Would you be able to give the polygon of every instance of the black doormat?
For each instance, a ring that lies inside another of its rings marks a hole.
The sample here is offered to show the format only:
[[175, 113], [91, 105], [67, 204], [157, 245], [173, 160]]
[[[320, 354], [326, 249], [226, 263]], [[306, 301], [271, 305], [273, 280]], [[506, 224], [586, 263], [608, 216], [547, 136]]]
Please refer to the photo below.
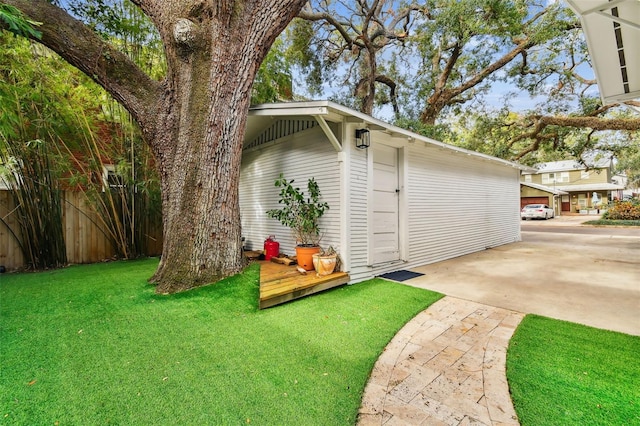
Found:
[[380, 275], [379, 277], [400, 282], [404, 281], [424, 275], [425, 274], [410, 271], [406, 270], [400, 270], [391, 272]]

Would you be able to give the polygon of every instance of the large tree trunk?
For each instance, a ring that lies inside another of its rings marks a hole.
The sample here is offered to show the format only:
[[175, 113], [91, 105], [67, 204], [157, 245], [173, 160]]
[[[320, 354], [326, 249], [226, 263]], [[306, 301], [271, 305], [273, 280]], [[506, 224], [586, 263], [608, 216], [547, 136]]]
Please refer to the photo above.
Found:
[[153, 81], [125, 56], [99, 37], [89, 28], [46, 0], [0, 0], [0, 4], [15, 5], [34, 21], [41, 22], [42, 42], [93, 79], [124, 105], [140, 126], [154, 153], [161, 180], [163, 207], [164, 241], [162, 260], [153, 278], [159, 293], [172, 293], [211, 283], [240, 271], [245, 265], [242, 251], [238, 191], [241, 153], [252, 84], [260, 64], [277, 36], [300, 10], [306, 0], [132, 0], [155, 24], [161, 36], [167, 57], [168, 75], [163, 83]]
[[177, 58], [174, 64], [173, 89], [166, 100], [161, 125], [165, 126], [154, 145], [158, 152], [163, 200], [164, 247], [160, 265], [152, 280], [158, 284], [157, 293], [171, 293], [213, 282], [240, 271], [245, 265], [242, 251], [238, 191], [240, 160], [251, 86], [256, 71], [246, 64], [241, 51], [230, 46], [219, 46], [216, 59], [192, 55], [186, 61]]
[[[216, 281], [241, 271], [246, 264], [242, 250], [238, 187], [239, 183], [241, 155], [252, 84], [261, 62], [269, 49], [263, 45], [254, 45], [254, 40], [248, 36], [248, 21], [214, 13], [210, 22], [203, 26], [186, 19], [179, 20], [175, 25], [172, 33], [175, 43], [166, 42], [169, 68], [169, 88], [155, 141], [150, 144], [155, 148], [161, 175], [163, 208], [164, 244], [162, 258], [158, 269], [151, 280], [157, 284], [157, 293], [174, 293]], [[261, 13], [274, 13], [263, 9]]]
[[[176, 148], [187, 160], [175, 161], [162, 170], [162, 195], [164, 238], [163, 253], [159, 267], [151, 281], [158, 283], [157, 293], [171, 293], [214, 282], [238, 272], [245, 266], [242, 251], [238, 194], [238, 187], [244, 119], [226, 104], [212, 106], [212, 131], [205, 135], [197, 129], [198, 125], [183, 127]], [[222, 129], [226, 123], [230, 137], [221, 139]], [[193, 140], [188, 134], [192, 129], [194, 133], [199, 133], [204, 137]], [[238, 109], [247, 107], [240, 102]], [[204, 93], [195, 97], [203, 97]]]
[[[171, 293], [214, 282], [240, 271], [245, 264], [242, 251], [238, 194], [239, 171], [246, 113], [238, 115], [237, 111], [247, 111], [247, 102], [237, 101], [231, 107], [224, 97], [196, 87], [181, 96], [189, 101], [187, 106], [183, 106], [176, 141], [168, 139], [165, 143], [175, 143], [176, 158], [160, 161], [164, 233], [164, 244], [161, 262], [152, 280], [158, 284], [157, 293]], [[201, 119], [196, 111], [190, 116], [194, 104], [208, 107], [209, 100], [212, 104], [202, 112], [207, 114], [206, 120]], [[210, 83], [215, 86], [225, 88], [223, 74]]]

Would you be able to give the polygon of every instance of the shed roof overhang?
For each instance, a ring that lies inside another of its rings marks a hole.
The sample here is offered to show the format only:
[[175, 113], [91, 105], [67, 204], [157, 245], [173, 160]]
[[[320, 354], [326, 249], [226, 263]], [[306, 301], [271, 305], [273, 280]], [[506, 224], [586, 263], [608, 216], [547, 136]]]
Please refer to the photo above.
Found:
[[603, 103], [606, 105], [640, 98], [640, 0], [566, 0], [570, 7], [579, 15], [584, 32]]
[[[328, 122], [342, 122], [359, 123], [372, 131], [381, 131], [391, 136], [414, 142], [419, 141], [429, 145], [441, 148], [454, 154], [462, 154], [489, 162], [498, 165], [514, 168], [524, 172], [534, 173], [538, 170], [517, 163], [447, 144], [412, 132], [390, 124], [360, 112], [330, 101], [316, 101], [275, 103], [257, 105], [250, 108], [248, 114], [245, 140], [253, 137], [269, 123], [278, 118], [286, 118], [307, 116]], [[323, 131], [327, 132], [323, 126]]]

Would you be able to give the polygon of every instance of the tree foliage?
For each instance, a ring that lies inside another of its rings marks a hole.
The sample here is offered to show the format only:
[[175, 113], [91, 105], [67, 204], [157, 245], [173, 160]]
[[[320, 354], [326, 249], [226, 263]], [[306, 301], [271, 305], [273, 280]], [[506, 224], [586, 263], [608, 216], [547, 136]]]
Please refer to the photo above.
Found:
[[393, 105], [394, 111], [399, 112], [397, 103], [396, 78], [388, 73], [393, 67], [392, 62], [382, 60], [381, 56], [388, 50], [403, 45], [407, 39], [409, 28], [413, 21], [413, 17], [421, 15], [425, 9], [414, 2], [409, 3], [380, 0], [373, 1], [359, 1], [352, 3], [340, 1], [327, 1], [309, 2], [298, 16], [308, 22], [295, 21], [292, 35], [294, 44], [301, 47], [298, 62], [306, 72], [314, 88], [318, 87], [324, 71], [325, 75], [342, 74], [341, 80], [348, 84], [359, 110], [372, 114], [376, 99], [376, 90], [378, 85], [385, 85], [388, 95], [384, 99]]
[[[533, 163], [553, 152], [562, 157], [593, 155], [605, 147], [615, 148], [612, 153], [638, 141], [633, 135], [640, 127], [640, 119], [627, 109], [600, 105], [590, 66], [588, 53], [577, 17], [561, 2], [534, 2], [522, 0], [432, 0], [410, 1], [361, 0], [350, 6], [340, 1], [311, 1], [300, 16], [308, 21], [304, 25], [297, 23], [299, 29], [312, 24], [314, 31], [296, 31], [293, 42], [300, 44], [306, 39], [309, 47], [298, 63], [305, 69], [313, 87], [320, 87], [319, 76], [324, 82], [337, 81], [334, 98], [343, 99], [352, 96], [359, 101], [350, 104], [366, 113], [374, 112], [373, 100], [379, 108], [391, 101], [396, 124], [430, 136], [510, 159]], [[516, 102], [528, 96], [534, 106], [524, 107]], [[502, 98], [496, 99], [496, 90], [508, 91]], [[316, 70], [323, 65], [325, 76]], [[627, 105], [638, 106], [637, 102], [629, 101]]]
[[0, 34], [0, 122], [0, 177], [10, 188], [16, 207], [12, 214], [16, 215], [20, 230], [12, 229], [3, 224], [14, 236], [22, 235], [22, 239], [17, 239], [27, 265], [33, 269], [43, 269], [62, 266], [66, 263], [66, 251], [63, 236], [61, 186], [60, 182], [61, 168], [56, 166], [60, 160], [55, 148], [49, 144], [52, 134], [58, 132], [63, 135], [73, 132], [58, 112], [65, 107], [56, 105], [49, 98], [60, 94], [43, 91], [44, 80], [60, 78], [50, 69], [30, 65], [25, 66], [25, 56], [32, 57], [37, 53], [30, 49], [30, 42]]
[[256, 104], [291, 100], [293, 96], [293, 88], [292, 65], [287, 54], [285, 42], [282, 38], [278, 38], [275, 42], [261, 65], [255, 80], [252, 91], [251, 103]]
[[[159, 186], [149, 150], [142, 142], [139, 132], [127, 114], [102, 90], [47, 49], [23, 39], [11, 37], [0, 37], [0, 103], [3, 119], [0, 123], [0, 157], [8, 176], [19, 176], [13, 187], [14, 196], [21, 198], [15, 213], [21, 217], [35, 215], [29, 208], [42, 210], [38, 213], [63, 227], [59, 211], [63, 189], [85, 192], [90, 206], [99, 213], [100, 227], [110, 240], [119, 257], [130, 258], [145, 254], [150, 225], [160, 224]], [[32, 258], [31, 252], [46, 251], [42, 248], [31, 249], [30, 244], [55, 244], [64, 253], [63, 232], [53, 232], [52, 224], [44, 227], [39, 219], [22, 223], [31, 224], [35, 231], [23, 227], [21, 244], [27, 260]], [[115, 164], [121, 185], [112, 189], [103, 181], [105, 166]], [[59, 260], [46, 262], [28, 261], [33, 268], [58, 266], [66, 262], [61, 255]], [[33, 194], [34, 199], [50, 199], [55, 201], [30, 203], [25, 201], [26, 194]], [[47, 238], [35, 238], [31, 236], [38, 228], [46, 231]]]
[[42, 33], [35, 28], [41, 23], [28, 19], [20, 10], [13, 6], [4, 4], [0, 4], [0, 22], [3, 22], [7, 29], [9, 31], [17, 35], [28, 37], [29, 36], [37, 38], [41, 37]]

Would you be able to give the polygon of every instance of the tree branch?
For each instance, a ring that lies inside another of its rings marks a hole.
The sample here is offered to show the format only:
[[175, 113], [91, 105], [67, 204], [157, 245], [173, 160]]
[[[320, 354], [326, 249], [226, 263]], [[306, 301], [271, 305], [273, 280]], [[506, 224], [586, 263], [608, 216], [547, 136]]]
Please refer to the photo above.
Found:
[[590, 128], [597, 131], [610, 130], [635, 131], [640, 130], [640, 119], [620, 119], [614, 118], [608, 119], [596, 117], [591, 117], [583, 116], [579, 117], [557, 116], [534, 116], [532, 117], [545, 126], [553, 125], [558, 126], [581, 128]]
[[[516, 44], [511, 50], [484, 68], [475, 73], [472, 77], [468, 79], [456, 87], [450, 88], [446, 88], [446, 84], [451, 73], [450, 67], [453, 68], [459, 54], [455, 55], [458, 52], [454, 49], [445, 68], [441, 73], [436, 85], [434, 93], [427, 101], [427, 105], [423, 110], [421, 114], [421, 120], [426, 123], [433, 123], [436, 117], [443, 107], [451, 103], [454, 98], [478, 85], [498, 71], [513, 61], [517, 56], [522, 55], [524, 62], [527, 58], [527, 50], [535, 46], [539, 43], [530, 34], [523, 38], [514, 38], [512, 41]], [[530, 20], [532, 22], [538, 19], [547, 12], [546, 9], [539, 13]], [[564, 32], [573, 29], [577, 26], [570, 23], [563, 27]], [[524, 67], [520, 72], [525, 72]]]
[[349, 34], [346, 28], [350, 24], [340, 22], [331, 14], [323, 12], [314, 12], [308, 2], [303, 9], [298, 14], [299, 18], [314, 22], [321, 21], [325, 21], [335, 28], [340, 34], [344, 40], [350, 47], [354, 44], [359, 44], [361, 48], [365, 46], [356, 42]]
[[479, 84], [495, 72], [510, 63], [515, 58], [523, 52], [534, 45], [529, 39], [525, 41], [522, 41], [510, 51], [494, 62], [477, 73], [470, 79], [456, 88], [451, 90], [452, 98], [463, 92]]
[[400, 112], [398, 104], [396, 89], [398, 88], [394, 80], [389, 77], [385, 75], [376, 75], [375, 81], [386, 85], [389, 89], [390, 102], [391, 102], [395, 116], [398, 118]]
[[[533, 142], [526, 148], [513, 157], [513, 161], [518, 161], [526, 155], [538, 149], [543, 141], [550, 140], [556, 140], [559, 135], [555, 132], [549, 133], [544, 131], [550, 126], [582, 128], [590, 128], [591, 131], [588, 136], [588, 140], [591, 140], [591, 136], [597, 131], [611, 130], [634, 131], [640, 130], [640, 119], [611, 119], [589, 116], [572, 117], [566, 116], [547, 116], [535, 115], [526, 118], [534, 121], [527, 127], [532, 127], [530, 131], [518, 135], [511, 139], [507, 145], [511, 149], [517, 142], [529, 139]], [[601, 112], [606, 110], [609, 108], [604, 108]]]

